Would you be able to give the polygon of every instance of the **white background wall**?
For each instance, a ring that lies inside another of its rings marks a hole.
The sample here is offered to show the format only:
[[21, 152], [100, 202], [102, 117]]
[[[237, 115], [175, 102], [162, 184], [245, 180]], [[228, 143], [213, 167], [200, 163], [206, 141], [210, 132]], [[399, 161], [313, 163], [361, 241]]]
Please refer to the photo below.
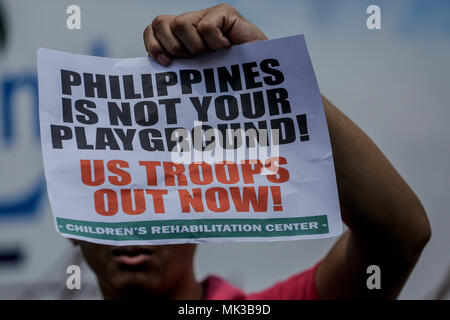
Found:
[[[450, 49], [450, 25], [444, 13], [450, 10], [449, 1], [434, 0], [362, 1], [349, 0], [295, 1], [244, 0], [230, 2], [272, 39], [301, 33], [305, 35], [321, 91], [363, 129], [378, 145], [418, 195], [427, 211], [432, 224], [433, 236], [402, 293], [400, 298], [415, 299], [428, 296], [445, 276], [449, 265], [450, 219], [450, 128], [447, 123], [450, 116], [449, 99], [450, 64], [448, 60]], [[169, 13], [176, 14], [215, 5], [217, 1], [171, 1], [167, 0], [143, 1], [40, 1], [11, 0], [0, 2], [7, 17], [9, 38], [6, 49], [0, 52], [0, 99], [4, 93], [4, 83], [27, 72], [36, 73], [36, 48], [42, 47], [84, 54], [103, 51], [110, 57], [132, 57], [145, 55], [142, 39], [143, 28], [158, 14]], [[312, 265], [328, 251], [336, 239], [256, 244], [225, 244], [201, 245], [196, 256], [196, 269], [199, 280], [211, 272], [221, 275], [248, 291], [258, 290]], [[17, 288], [31, 287], [41, 280], [54, 281], [56, 286], [65, 284], [64, 271], [75, 252], [68, 242], [55, 233], [47, 197], [44, 193], [32, 216], [0, 215], [0, 250], [17, 246], [25, 252], [23, 262], [15, 266], [0, 263], [0, 298], [12, 298], [19, 293]], [[24, 89], [14, 97], [14, 138], [10, 145], [6, 144], [2, 135], [3, 100], [0, 100], [0, 204], [19, 202], [37, 186], [42, 176], [42, 163], [39, 145], [33, 131], [34, 118], [33, 99], [29, 89]], [[366, 9], [369, 4], [379, 4], [382, 11], [382, 30], [370, 31], [365, 27]], [[82, 14], [82, 30], [66, 30], [66, 7], [70, 4], [79, 4]], [[94, 290], [86, 293], [86, 297], [95, 297]], [[89, 279], [93, 279], [91, 274], [84, 274]]]

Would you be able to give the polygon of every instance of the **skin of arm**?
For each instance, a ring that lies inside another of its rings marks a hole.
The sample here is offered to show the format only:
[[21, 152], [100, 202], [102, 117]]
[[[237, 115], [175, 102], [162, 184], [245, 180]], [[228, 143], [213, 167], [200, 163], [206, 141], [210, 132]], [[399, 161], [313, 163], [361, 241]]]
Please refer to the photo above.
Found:
[[[324, 299], [379, 298], [384, 299], [395, 299], [400, 292], [431, 235], [431, 229], [424, 209], [414, 193], [378, 148], [364, 132], [323, 96], [323, 102], [331, 140], [343, 222], [349, 227], [318, 266], [316, 274], [316, 284], [320, 297]], [[201, 53], [229, 47], [232, 45], [268, 39], [263, 32], [243, 17], [230, 5], [222, 4], [213, 7], [180, 15], [164, 15], [156, 17], [144, 32], [144, 42], [148, 55], [166, 67], [175, 57], [189, 57]], [[371, 264], [381, 267], [382, 283], [380, 290], [368, 290], [366, 283], [368, 276], [366, 270]]]
[[[391, 299], [397, 297], [431, 235], [431, 229], [425, 211], [417, 197], [370, 138], [347, 117], [323, 97], [323, 101], [331, 140], [343, 220], [350, 229], [337, 242], [320, 264], [316, 276], [317, 287], [322, 298], [367, 298], [371, 297]], [[376, 265], [380, 267], [382, 278], [381, 290], [368, 290], [366, 284], [367, 275], [366, 270], [369, 265]]]

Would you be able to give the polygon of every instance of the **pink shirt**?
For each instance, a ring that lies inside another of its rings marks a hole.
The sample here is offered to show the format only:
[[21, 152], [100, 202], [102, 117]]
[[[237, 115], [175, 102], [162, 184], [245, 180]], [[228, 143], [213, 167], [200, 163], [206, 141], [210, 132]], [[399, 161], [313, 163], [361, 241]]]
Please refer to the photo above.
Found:
[[318, 265], [317, 263], [314, 267], [294, 275], [283, 281], [278, 282], [272, 286], [262, 291], [248, 294], [246, 294], [240, 289], [234, 286], [225, 280], [217, 276], [208, 276], [202, 283], [205, 288], [205, 300], [318, 300], [319, 297], [315, 283], [315, 273]]

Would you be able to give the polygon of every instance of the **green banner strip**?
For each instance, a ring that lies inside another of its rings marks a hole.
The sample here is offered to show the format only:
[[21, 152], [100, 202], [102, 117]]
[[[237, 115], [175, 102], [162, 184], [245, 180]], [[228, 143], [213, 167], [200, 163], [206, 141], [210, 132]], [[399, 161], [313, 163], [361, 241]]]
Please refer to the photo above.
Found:
[[329, 233], [328, 223], [326, 215], [291, 218], [253, 219], [206, 219], [184, 220], [167, 220], [145, 221], [110, 223], [84, 221], [61, 218], [57, 217], [57, 222], [58, 230], [62, 233], [98, 239], [119, 241], [134, 240], [190, 239], [195, 238], [248, 237], [275, 237], [320, 234], [324, 234]]

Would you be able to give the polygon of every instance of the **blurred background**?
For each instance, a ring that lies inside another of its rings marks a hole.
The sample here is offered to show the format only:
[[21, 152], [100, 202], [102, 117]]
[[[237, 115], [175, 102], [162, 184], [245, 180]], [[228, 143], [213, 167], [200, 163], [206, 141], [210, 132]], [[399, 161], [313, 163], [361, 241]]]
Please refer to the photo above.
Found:
[[[449, 298], [446, 286], [450, 261], [450, 213], [450, 127], [447, 122], [450, 117], [450, 0], [399, 0], [395, 1], [359, 0], [246, 0], [242, 1], [227, 1], [272, 38], [301, 34], [305, 36], [321, 91], [353, 120], [372, 138], [419, 196], [429, 216], [433, 232], [432, 238], [401, 294], [400, 299], [422, 299]], [[36, 66], [36, 49], [41, 47], [83, 54], [123, 58], [146, 55], [142, 39], [143, 29], [159, 14], [178, 14], [215, 5], [218, 1], [196, 0], [185, 1], [157, 0], [122, 1], [0, 0], [0, 299], [29, 298], [43, 299], [64, 298], [101, 298], [92, 273], [82, 260], [79, 252], [55, 231], [44, 182], [38, 123], [38, 94]], [[199, 280], [210, 274], [218, 274], [247, 291], [262, 289], [314, 264], [325, 255], [336, 239], [324, 239], [272, 243], [212, 244], [199, 246], [196, 257], [196, 271]], [[81, 264], [82, 290], [66, 290], [66, 267], [71, 264]], [[374, 4], [381, 8], [381, 30], [369, 30], [366, 26], [366, 7]], [[81, 30], [68, 30], [66, 8], [73, 3], [81, 8]]]

